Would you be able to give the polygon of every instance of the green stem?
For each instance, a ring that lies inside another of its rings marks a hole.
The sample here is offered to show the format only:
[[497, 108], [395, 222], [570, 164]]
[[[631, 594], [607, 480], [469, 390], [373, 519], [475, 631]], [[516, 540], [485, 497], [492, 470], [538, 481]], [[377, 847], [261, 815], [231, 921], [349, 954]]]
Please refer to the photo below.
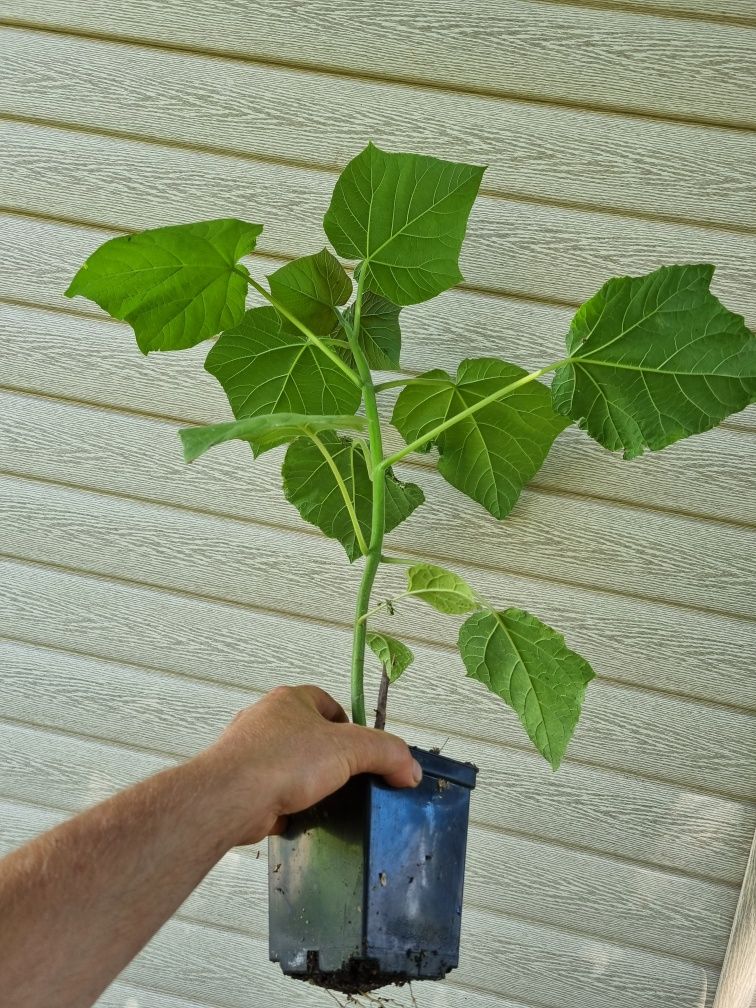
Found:
[[366, 637], [367, 630], [365, 616], [369, 610], [371, 593], [381, 558], [385, 526], [385, 500], [386, 486], [381, 427], [372, 375], [359, 342], [363, 288], [364, 268], [358, 281], [352, 326], [345, 326], [363, 389], [365, 412], [368, 423], [370, 457], [373, 471], [372, 494], [371, 530], [363, 573], [357, 597], [353, 638], [351, 677], [352, 705], [352, 719], [357, 724], [366, 725], [364, 690], [364, 672]]
[[368, 547], [358, 520], [354, 504], [339, 469], [333, 457], [321, 440], [314, 432], [306, 429], [306, 433], [319, 449], [330, 469], [340, 491], [346, 508], [351, 520], [360, 549], [363, 555], [367, 554]]
[[428, 443], [435, 440], [438, 436], [460, 421], [504, 397], [511, 392], [568, 363], [573, 359], [568, 357], [548, 365], [527, 375], [487, 396], [439, 424], [408, 445], [383, 460], [380, 464], [385, 471], [409, 454], [418, 450]]
[[362, 384], [360, 376], [325, 343], [292, 313], [272, 296], [266, 289], [247, 274], [241, 273], [249, 285], [260, 294], [283, 316], [287, 319], [298, 329], [336, 365], [346, 374], [353, 383], [359, 386]]

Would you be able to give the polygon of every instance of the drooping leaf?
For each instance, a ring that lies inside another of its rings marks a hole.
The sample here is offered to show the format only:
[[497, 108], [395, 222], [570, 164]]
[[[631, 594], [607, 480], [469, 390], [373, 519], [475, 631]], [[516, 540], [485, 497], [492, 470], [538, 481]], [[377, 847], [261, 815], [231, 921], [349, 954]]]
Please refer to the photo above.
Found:
[[141, 351], [186, 349], [238, 323], [244, 312], [248, 272], [238, 261], [252, 252], [263, 226], [234, 219], [220, 219], [145, 231], [109, 240], [92, 254], [77, 273], [66, 292], [66, 296], [82, 295], [93, 301], [115, 318], [126, 321], [133, 327]]
[[[449, 483], [479, 503], [497, 518], [504, 518], [515, 504], [523, 487], [540, 468], [555, 438], [570, 423], [553, 410], [548, 388], [532, 380], [453, 425], [434, 439], [440, 454], [438, 470]], [[428, 383], [408, 384], [397, 399], [392, 421], [409, 444], [459, 412], [526, 376], [522, 368], [491, 358], [463, 360], [454, 381], [445, 371], [435, 370], [421, 376]], [[422, 450], [428, 450], [434, 442], [428, 442]]]
[[459, 575], [438, 566], [429, 564], [421, 564], [410, 567], [407, 572], [408, 590], [434, 608], [443, 613], [456, 614], [474, 611], [480, 608], [480, 602], [474, 591]]
[[[368, 365], [373, 368], [384, 370], [396, 370], [400, 368], [401, 334], [399, 322], [400, 307], [388, 300], [368, 290], [363, 298], [358, 341], [364, 352]], [[345, 311], [345, 317], [350, 325], [354, 325], [354, 305]], [[344, 358], [353, 365], [353, 357], [350, 351], [344, 350]]]
[[271, 295], [300, 321], [317, 335], [328, 335], [338, 323], [338, 317], [335, 308], [346, 303], [352, 293], [352, 282], [340, 263], [327, 249], [315, 254], [300, 258], [286, 264], [268, 277]]
[[[297, 509], [303, 518], [320, 528], [328, 537], [337, 539], [343, 546], [351, 562], [361, 555], [361, 549], [342, 493], [331, 466], [314, 442], [308, 439], [299, 439], [291, 444], [287, 450], [283, 466], [284, 491], [287, 498]], [[357, 441], [325, 431], [320, 437], [320, 441], [329, 454], [352, 505], [365, 542], [369, 542], [372, 510], [372, 484], [363, 449]], [[423, 490], [411, 483], [401, 483], [389, 471], [386, 475], [385, 529], [388, 533], [407, 518], [424, 500]]]
[[235, 416], [242, 417], [279, 412], [320, 415], [353, 413], [360, 404], [361, 390], [293, 325], [283, 320], [273, 307], [261, 307], [249, 310], [236, 327], [223, 333], [207, 357], [205, 368], [218, 379], [227, 395]]
[[364, 285], [400, 306], [426, 301], [463, 280], [457, 261], [471, 210], [485, 168], [409, 153], [390, 153], [370, 145], [347, 165], [337, 182], [324, 222], [325, 231], [338, 254], [349, 259], [360, 259]]
[[513, 608], [498, 612], [485, 611], [473, 614], [462, 626], [459, 637], [459, 649], [469, 676], [481, 682], [514, 709], [532, 741], [554, 769], [558, 768], [579, 718], [586, 687], [595, 674], [587, 662], [567, 647], [561, 635], [528, 613]]
[[414, 654], [405, 644], [395, 638], [383, 633], [368, 631], [366, 637], [368, 645], [375, 654], [386, 671], [387, 678], [391, 684], [395, 683], [402, 674], [414, 660]]
[[572, 361], [557, 371], [552, 386], [555, 409], [575, 420], [602, 445], [611, 450], [623, 450], [626, 458], [638, 457], [645, 449], [658, 450], [686, 436], [708, 430], [756, 399], [756, 336], [746, 328], [742, 317], [729, 311], [709, 290], [714, 267], [705, 264], [663, 267], [645, 276], [612, 278], [576, 313], [566, 341]]
[[191, 463], [212, 447], [236, 439], [249, 442], [256, 456], [282, 444], [295, 440], [311, 431], [317, 433], [327, 430], [346, 429], [361, 431], [366, 429], [367, 421], [362, 416], [321, 416], [282, 413], [243, 418], [232, 422], [180, 429], [179, 434], [183, 444], [185, 460]]

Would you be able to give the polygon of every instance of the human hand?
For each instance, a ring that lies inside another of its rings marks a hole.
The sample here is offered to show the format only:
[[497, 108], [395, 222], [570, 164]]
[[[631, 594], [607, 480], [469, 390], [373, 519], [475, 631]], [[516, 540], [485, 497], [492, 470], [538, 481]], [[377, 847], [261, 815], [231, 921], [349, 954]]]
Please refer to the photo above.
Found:
[[342, 786], [355, 774], [369, 772], [383, 776], [390, 785], [397, 787], [415, 787], [422, 779], [422, 771], [403, 740], [389, 733], [351, 724], [344, 710], [329, 694], [316, 686], [276, 687], [258, 702], [239, 713], [216, 742], [200, 758], [211, 762], [233, 796], [232, 834], [231, 845], [256, 842], [265, 836], [284, 831], [287, 815], [306, 809]]

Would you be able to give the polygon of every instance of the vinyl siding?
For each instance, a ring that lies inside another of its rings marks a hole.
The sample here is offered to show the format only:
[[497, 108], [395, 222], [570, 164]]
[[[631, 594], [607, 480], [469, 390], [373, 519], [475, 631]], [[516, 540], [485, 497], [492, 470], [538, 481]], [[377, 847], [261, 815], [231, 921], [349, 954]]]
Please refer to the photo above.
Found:
[[[713, 261], [716, 293], [756, 325], [756, 9], [751, 0], [642, 0], [576, 5], [528, 0], [349, 3], [138, 2], [116, 9], [100, 0], [2, 0], [0, 270], [2, 583], [6, 602], [0, 612], [0, 855], [90, 803], [200, 749], [241, 708], [277, 682], [316, 681], [347, 702], [345, 667], [356, 578], [338, 547], [303, 522], [280, 492], [279, 452], [251, 464], [248, 452], [230, 444], [188, 468], [179, 457], [178, 426], [228, 418], [228, 404], [201, 364], [206, 348], [142, 358], [128, 329], [62, 292], [84, 257], [112, 234], [203, 217], [239, 215], [266, 224], [252, 267], [258, 276], [315, 247], [338, 169], [366, 142], [489, 164], [463, 255], [464, 285], [403, 314], [406, 365], [412, 373], [489, 353], [531, 368], [557, 356], [574, 308], [613, 274], [642, 272], [669, 261]], [[501, 702], [463, 676], [453, 619], [413, 607], [402, 626], [418, 660], [394, 694], [392, 726], [411, 740], [477, 762], [482, 772], [473, 803], [461, 966], [445, 983], [415, 986], [420, 1008], [705, 1008], [713, 1003], [756, 827], [755, 523], [756, 409], [750, 408], [713, 431], [629, 464], [607, 454], [576, 429], [567, 431], [503, 525], [446, 485], [423, 458], [398, 467], [426, 490], [427, 505], [390, 537], [405, 552], [450, 563], [497, 604], [519, 604], [560, 629], [599, 672], [562, 770], [553, 775]], [[324, 993], [284, 979], [266, 957], [265, 846], [230, 853], [98, 1003], [103, 1008], [235, 1008], [332, 1004]], [[740, 1008], [747, 985], [753, 880], [751, 869], [718, 1008]], [[390, 570], [380, 574], [380, 593], [398, 582]]]

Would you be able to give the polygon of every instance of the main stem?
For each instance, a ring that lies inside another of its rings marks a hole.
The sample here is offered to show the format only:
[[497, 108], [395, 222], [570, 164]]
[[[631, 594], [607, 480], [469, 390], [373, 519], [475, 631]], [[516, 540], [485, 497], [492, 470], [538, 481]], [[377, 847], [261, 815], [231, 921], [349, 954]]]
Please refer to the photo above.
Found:
[[369, 450], [371, 463], [372, 491], [371, 529], [363, 573], [357, 597], [354, 628], [351, 676], [352, 718], [355, 724], [366, 725], [364, 690], [364, 669], [367, 621], [364, 617], [368, 613], [373, 585], [381, 561], [385, 524], [386, 471], [383, 466], [383, 443], [375, 389], [371, 372], [359, 343], [363, 286], [360, 276], [356, 294], [353, 325], [347, 331], [353, 355], [362, 386], [366, 418], [368, 422]]

